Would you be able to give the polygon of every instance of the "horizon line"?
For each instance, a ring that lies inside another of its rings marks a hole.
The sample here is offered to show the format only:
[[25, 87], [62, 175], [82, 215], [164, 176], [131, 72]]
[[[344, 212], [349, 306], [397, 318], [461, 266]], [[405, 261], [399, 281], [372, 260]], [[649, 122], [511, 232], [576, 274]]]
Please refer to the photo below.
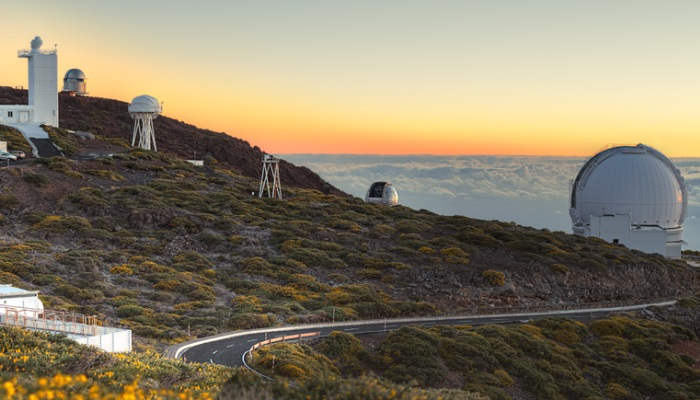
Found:
[[[598, 152], [588, 155], [547, 155], [525, 154], [478, 154], [474, 153], [470, 154], [466, 153], [463, 154], [457, 153], [442, 154], [438, 153], [356, 153], [339, 153], [289, 152], [280, 152], [273, 154], [281, 155], [286, 155], [335, 156], [371, 156], [394, 157], [513, 157], [536, 158], [589, 158], [598, 153]], [[669, 158], [676, 159], [700, 159], [700, 155], [695, 156], [669, 156]], [[272, 154], [266, 152], [266, 154]]]

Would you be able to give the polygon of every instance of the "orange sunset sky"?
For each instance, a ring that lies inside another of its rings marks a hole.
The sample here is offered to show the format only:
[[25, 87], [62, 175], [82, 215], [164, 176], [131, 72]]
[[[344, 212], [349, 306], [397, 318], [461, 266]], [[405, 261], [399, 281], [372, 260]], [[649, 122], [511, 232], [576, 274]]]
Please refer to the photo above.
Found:
[[700, 2], [694, 1], [449, 1], [201, 1], [8, 1], [2, 1], [0, 51], [0, 85], [26, 86], [26, 60], [16, 58], [16, 50], [28, 47], [33, 36], [41, 35], [47, 48], [58, 43], [60, 80], [69, 67], [85, 70], [91, 95], [126, 100], [146, 92], [164, 101], [164, 114], [203, 127], [241, 137], [272, 153], [484, 154], [589, 155], [608, 145], [644, 142], [676, 157], [700, 156]]

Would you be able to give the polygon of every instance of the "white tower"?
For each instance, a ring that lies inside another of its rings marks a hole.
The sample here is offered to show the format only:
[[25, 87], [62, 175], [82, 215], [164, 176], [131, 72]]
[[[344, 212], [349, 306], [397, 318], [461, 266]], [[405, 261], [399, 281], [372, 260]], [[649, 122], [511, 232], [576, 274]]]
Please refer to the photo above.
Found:
[[33, 115], [29, 118], [33, 123], [50, 125], [59, 127], [58, 102], [57, 69], [57, 54], [55, 49], [46, 51], [40, 49], [43, 43], [40, 37], [36, 36], [31, 42], [31, 50], [20, 50], [17, 57], [28, 58], [28, 105], [31, 106]]
[[148, 95], [142, 95], [134, 98], [128, 107], [129, 114], [134, 120], [134, 125], [131, 145], [143, 149], [157, 151], [153, 121], [162, 111], [161, 105], [156, 98]]
[[[259, 189], [259, 197], [262, 198], [265, 191], [267, 191], [267, 197], [274, 198], [282, 199], [281, 180], [279, 170], [279, 159], [278, 159], [271, 155], [265, 154], [263, 158], [263, 165]], [[272, 176], [272, 183], [270, 183], [270, 173]]]

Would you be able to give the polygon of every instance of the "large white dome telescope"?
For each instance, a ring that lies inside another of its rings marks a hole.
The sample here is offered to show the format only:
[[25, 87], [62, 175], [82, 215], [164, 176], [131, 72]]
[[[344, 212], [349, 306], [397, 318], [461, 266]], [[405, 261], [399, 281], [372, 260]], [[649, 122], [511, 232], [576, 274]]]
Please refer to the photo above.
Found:
[[149, 95], [141, 95], [134, 98], [127, 108], [130, 115], [134, 120], [134, 125], [132, 137], [132, 147], [137, 147], [146, 150], [150, 150], [157, 151], [153, 121], [162, 111], [162, 107], [158, 100], [154, 97]]
[[649, 253], [658, 253], [670, 258], [680, 258], [683, 227], [687, 206], [686, 186], [680, 172], [667, 156], [648, 146], [641, 144], [635, 146], [619, 146], [602, 151], [587, 161], [576, 176], [572, 186], [570, 211], [574, 233], [586, 236], [595, 236], [614, 243], [618, 243]]

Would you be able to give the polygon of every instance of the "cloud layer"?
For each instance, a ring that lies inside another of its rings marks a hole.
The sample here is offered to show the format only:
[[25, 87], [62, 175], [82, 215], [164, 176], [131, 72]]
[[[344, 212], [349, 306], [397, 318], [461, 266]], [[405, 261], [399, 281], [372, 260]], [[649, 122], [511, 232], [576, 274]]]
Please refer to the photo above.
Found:
[[[368, 156], [346, 155], [286, 155], [286, 159], [307, 166], [335, 185], [357, 196], [362, 196], [371, 183], [378, 180], [391, 180], [402, 193], [437, 194], [444, 196], [470, 198], [494, 198], [559, 199], [568, 199], [571, 182], [584, 162], [584, 158], [526, 157], [469, 156], [453, 157], [421, 156]], [[674, 160], [686, 179], [691, 204], [700, 205], [700, 159], [680, 159]]]
[[[459, 214], [479, 218], [512, 221], [537, 227], [568, 231], [570, 227], [568, 212], [568, 202], [571, 183], [586, 158], [483, 156], [388, 156], [366, 155], [302, 155], [297, 154], [283, 156], [286, 160], [309, 167], [323, 178], [345, 191], [361, 198], [373, 181], [391, 181], [397, 187], [401, 203], [416, 208], [424, 208], [443, 214]], [[696, 248], [700, 248], [700, 159], [676, 159], [675, 163], [682, 173], [687, 184], [690, 208], [686, 222], [686, 240]]]

